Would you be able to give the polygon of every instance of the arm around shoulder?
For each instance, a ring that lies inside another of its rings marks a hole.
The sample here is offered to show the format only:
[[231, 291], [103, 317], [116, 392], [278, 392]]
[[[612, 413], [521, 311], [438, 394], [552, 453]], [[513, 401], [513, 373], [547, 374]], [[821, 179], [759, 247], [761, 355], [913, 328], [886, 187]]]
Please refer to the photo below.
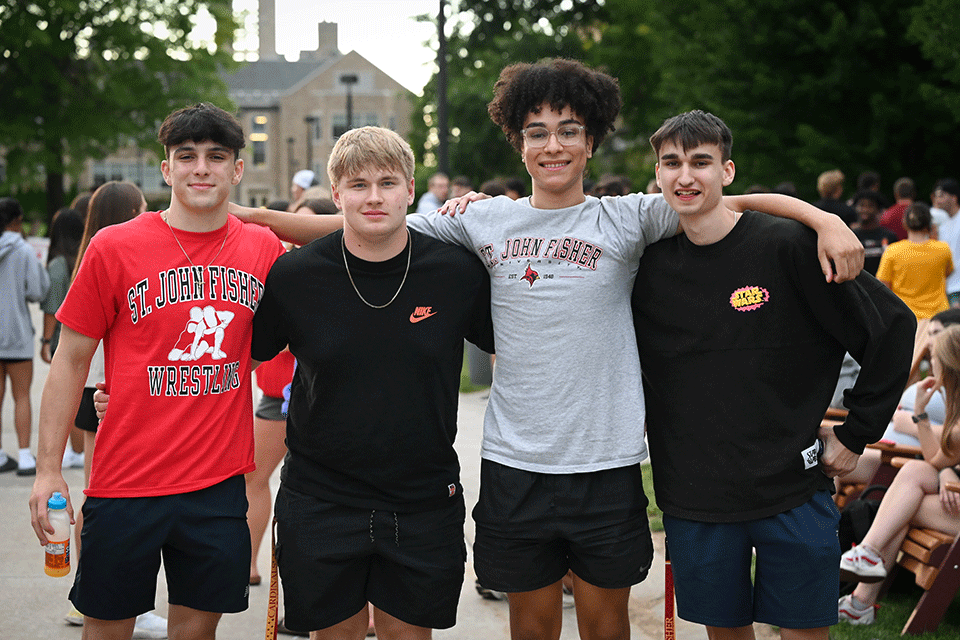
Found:
[[845, 282], [853, 279], [863, 270], [864, 256], [864, 247], [860, 241], [839, 216], [829, 213], [799, 199], [781, 194], [751, 194], [735, 196], [724, 196], [724, 205], [736, 211], [751, 209], [779, 217], [791, 219], [801, 223], [817, 232], [818, 238], [818, 256], [823, 274], [828, 282]]
[[343, 228], [343, 215], [305, 215], [282, 211], [261, 208], [240, 206], [234, 203], [229, 203], [229, 212], [244, 222], [269, 227], [281, 240], [299, 245], [303, 245]]

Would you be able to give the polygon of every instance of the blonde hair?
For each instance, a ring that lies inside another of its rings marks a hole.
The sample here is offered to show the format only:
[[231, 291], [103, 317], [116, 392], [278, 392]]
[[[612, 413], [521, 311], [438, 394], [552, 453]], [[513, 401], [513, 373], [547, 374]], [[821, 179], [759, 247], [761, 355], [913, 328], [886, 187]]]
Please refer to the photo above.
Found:
[[940, 446], [944, 453], [951, 457], [960, 453], [960, 325], [954, 325], [946, 328], [936, 336], [932, 349], [934, 355], [940, 363], [941, 375], [940, 382], [943, 388], [946, 408], [946, 413]]
[[409, 144], [393, 131], [379, 127], [367, 126], [347, 131], [338, 139], [330, 155], [327, 166], [327, 171], [331, 185], [337, 185], [340, 179], [346, 176], [354, 176], [369, 168], [401, 171], [407, 182], [413, 178], [415, 162], [413, 153]]
[[841, 171], [836, 169], [821, 173], [817, 182], [817, 190], [822, 198], [827, 198], [837, 193], [839, 189], [842, 194], [842, 188], [845, 176]]

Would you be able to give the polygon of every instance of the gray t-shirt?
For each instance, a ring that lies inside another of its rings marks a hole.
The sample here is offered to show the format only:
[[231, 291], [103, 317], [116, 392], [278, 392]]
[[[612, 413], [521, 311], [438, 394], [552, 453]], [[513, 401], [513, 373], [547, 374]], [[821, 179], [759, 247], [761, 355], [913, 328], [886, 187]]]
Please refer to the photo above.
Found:
[[481, 457], [515, 468], [544, 473], [581, 473], [632, 465], [646, 458], [643, 429], [645, 416], [639, 360], [629, 302], [640, 256], [647, 245], [676, 233], [680, 219], [659, 195], [635, 194], [621, 197], [587, 198], [581, 205], [548, 211], [531, 207], [528, 198], [514, 201], [504, 196], [471, 203], [466, 213], [452, 217], [433, 214], [407, 216], [411, 228], [477, 252], [490, 274], [497, 361], [492, 389], [485, 417]]

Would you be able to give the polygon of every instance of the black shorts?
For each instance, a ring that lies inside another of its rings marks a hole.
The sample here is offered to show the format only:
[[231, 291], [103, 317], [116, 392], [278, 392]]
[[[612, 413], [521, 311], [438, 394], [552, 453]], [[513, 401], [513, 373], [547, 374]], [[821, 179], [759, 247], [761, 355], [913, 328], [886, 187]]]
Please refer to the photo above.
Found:
[[286, 421], [286, 416], [282, 411], [282, 407], [284, 399], [271, 396], [264, 394], [261, 398], [255, 411], [255, 417], [265, 420], [274, 421]]
[[81, 614], [104, 620], [124, 620], [154, 609], [157, 578], [162, 556], [168, 588], [168, 603], [208, 612], [231, 613], [246, 610], [248, 602], [250, 553], [249, 530], [246, 519], [247, 505], [244, 476], [236, 476], [211, 487], [190, 493], [138, 498], [105, 498], [87, 497], [82, 508], [84, 519], [76, 578], [69, 597]]
[[284, 624], [291, 630], [310, 631], [324, 629], [350, 618], [365, 608], [367, 602], [408, 624], [430, 628], [451, 628], [456, 622], [456, 612], [463, 581], [466, 550], [463, 531], [465, 512], [462, 494], [452, 498], [449, 506], [432, 511], [408, 513], [356, 508], [335, 504], [292, 490], [281, 483], [275, 507], [278, 524], [276, 553], [284, 596]]
[[99, 419], [96, 414], [96, 410], [94, 405], [93, 396], [96, 390], [95, 388], [85, 387], [82, 394], [80, 403], [75, 420], [75, 426], [80, 429], [86, 431], [96, 433], [99, 425]]
[[5, 364], [18, 364], [32, 361], [32, 358], [0, 358], [0, 363]]
[[548, 474], [520, 470], [483, 459], [481, 463], [480, 497], [472, 515], [476, 524], [474, 566], [480, 583], [486, 588], [510, 593], [532, 591], [557, 583], [570, 568], [580, 579], [600, 588], [613, 589], [629, 587], [645, 579], [653, 559], [653, 546], [646, 513], [648, 502], [643, 491], [640, 464], [590, 473]]

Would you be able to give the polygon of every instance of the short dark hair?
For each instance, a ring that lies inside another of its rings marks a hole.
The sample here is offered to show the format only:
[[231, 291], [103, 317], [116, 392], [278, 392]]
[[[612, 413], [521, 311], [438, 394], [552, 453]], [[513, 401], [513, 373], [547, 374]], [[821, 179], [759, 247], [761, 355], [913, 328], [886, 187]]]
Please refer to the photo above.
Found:
[[158, 141], [165, 147], [165, 156], [170, 148], [187, 141], [199, 142], [210, 140], [233, 151], [236, 160], [240, 152], [245, 146], [245, 136], [241, 125], [233, 115], [214, 105], [207, 103], [198, 104], [180, 109], [168, 115], [159, 129]]
[[576, 60], [556, 58], [533, 63], [519, 63], [510, 65], [503, 69], [494, 87], [494, 97], [488, 105], [488, 112], [493, 122], [500, 126], [515, 149], [522, 152], [522, 129], [529, 113], [538, 113], [544, 103], [557, 112], [568, 106], [578, 117], [582, 118], [586, 133], [593, 141], [592, 150], [596, 151], [608, 133], [615, 129], [614, 122], [622, 106], [618, 81], [605, 73], [591, 69]]
[[876, 171], [868, 170], [863, 172], [858, 176], [857, 185], [857, 190], [872, 190], [879, 189], [881, 180], [880, 174]]
[[679, 144], [684, 151], [691, 149], [703, 144], [715, 144], [721, 149], [721, 161], [725, 162], [730, 159], [732, 150], [732, 133], [723, 120], [712, 114], [697, 109], [668, 118], [650, 138], [650, 142], [657, 156], [663, 144], [670, 141]]
[[956, 179], [950, 178], [942, 178], [935, 183], [934, 190], [941, 190], [956, 197], [960, 200], [960, 184]]
[[21, 205], [17, 199], [10, 197], [2, 197], [0, 200], [0, 232], [12, 222], [24, 216], [24, 211]]
[[913, 199], [916, 197], [916, 188], [915, 183], [910, 177], [900, 177], [894, 184], [893, 192], [896, 198]]
[[953, 308], [937, 313], [930, 320], [937, 320], [945, 327], [953, 325], [960, 324], [960, 309]]
[[852, 200], [853, 207], [862, 199], [871, 200], [879, 210], [883, 208], [883, 200], [879, 193], [870, 189], [862, 189], [855, 194]]

